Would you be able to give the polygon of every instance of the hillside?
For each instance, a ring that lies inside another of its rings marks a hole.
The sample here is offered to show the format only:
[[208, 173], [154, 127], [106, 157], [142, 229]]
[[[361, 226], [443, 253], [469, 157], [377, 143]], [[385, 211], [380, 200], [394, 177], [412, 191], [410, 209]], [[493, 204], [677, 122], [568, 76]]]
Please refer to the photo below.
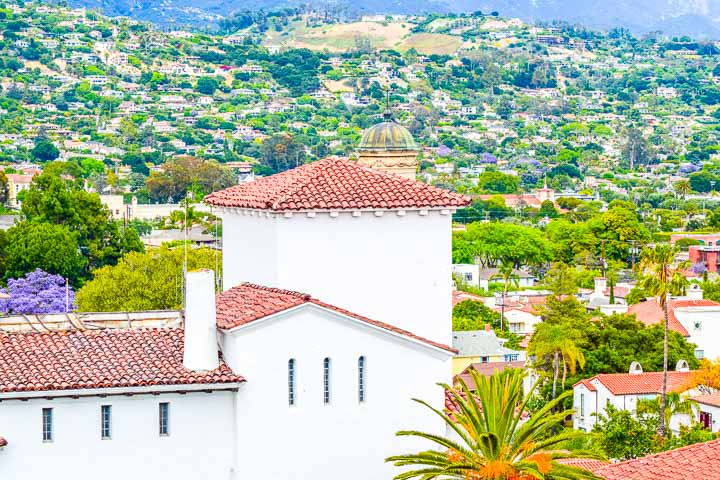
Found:
[[[503, 17], [517, 17], [529, 22], [559, 20], [604, 29], [619, 27], [627, 28], [636, 33], [659, 31], [669, 35], [686, 35], [702, 38], [720, 38], [720, 0], [610, 0], [599, 2], [592, 0], [395, 0], [391, 2], [376, 0], [340, 0], [314, 3], [314, 8], [327, 8], [347, 18], [368, 14], [398, 14], [415, 15], [433, 12], [453, 12], [460, 13], [480, 10], [484, 12], [498, 11]], [[263, 10], [268, 11], [286, 7], [306, 7], [307, 3], [299, 0], [225, 0], [218, 2], [203, 0], [148, 0], [141, 2], [134, 0], [71, 0], [71, 5], [99, 8], [111, 16], [123, 15], [167, 25], [192, 25], [196, 27], [214, 26], [221, 19], [241, 10]]]

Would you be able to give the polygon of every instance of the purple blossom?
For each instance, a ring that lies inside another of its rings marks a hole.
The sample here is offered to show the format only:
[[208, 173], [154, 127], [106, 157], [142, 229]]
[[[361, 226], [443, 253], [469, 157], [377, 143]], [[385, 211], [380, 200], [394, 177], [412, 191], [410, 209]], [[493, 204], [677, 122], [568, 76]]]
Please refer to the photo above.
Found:
[[453, 151], [452, 149], [444, 145], [442, 145], [437, 148], [436, 154], [440, 157], [445, 157], [450, 155], [454, 152]]
[[689, 163], [680, 166], [678, 170], [681, 173], [691, 173], [695, 172], [699, 170], [699, 166]]
[[61, 313], [65, 312], [68, 304], [71, 312], [74, 308], [75, 293], [71, 288], [66, 290], [65, 280], [62, 276], [50, 274], [39, 269], [27, 274], [24, 278], [12, 279], [8, 280], [8, 287], [0, 290], [4, 297], [9, 294], [9, 298], [0, 298], [0, 314], [28, 314]]
[[707, 269], [704, 263], [694, 263], [691, 267], [691, 271], [694, 273], [699, 275], [704, 273]]
[[495, 156], [490, 153], [486, 152], [484, 152], [480, 157], [479, 162], [485, 164], [497, 164], [498, 160]]

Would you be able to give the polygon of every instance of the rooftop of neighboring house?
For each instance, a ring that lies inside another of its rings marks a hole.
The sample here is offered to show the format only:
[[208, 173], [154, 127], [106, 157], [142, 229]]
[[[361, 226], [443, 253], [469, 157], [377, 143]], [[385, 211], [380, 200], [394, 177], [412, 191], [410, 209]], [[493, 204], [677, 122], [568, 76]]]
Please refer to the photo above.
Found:
[[709, 394], [700, 395], [693, 397], [693, 400], [701, 404], [720, 408], [720, 393], [715, 393]]
[[[688, 338], [689, 333], [676, 317], [675, 310], [679, 308], [720, 307], [720, 303], [711, 300], [699, 299], [685, 299], [671, 299], [668, 303], [668, 310], [669, 316], [668, 321], [670, 329], [677, 332]], [[647, 326], [658, 324], [662, 322], [664, 317], [662, 308], [657, 298], [652, 298], [645, 301], [630, 306], [628, 310], [628, 314], [635, 314], [638, 320]]]
[[485, 330], [467, 331], [453, 331], [453, 347], [458, 350], [458, 356], [490, 356], [512, 354], [516, 354], [520, 352], [507, 348], [503, 346], [504, 341], [498, 338], [494, 330], [487, 324]]
[[456, 376], [460, 378], [470, 387], [473, 383], [470, 371], [474, 370], [482, 376], [490, 376], [497, 372], [500, 372], [509, 369], [524, 368], [526, 361], [522, 360], [521, 361], [501, 362], [473, 363], [466, 368], [462, 373]]
[[[590, 378], [582, 380], [573, 386], [583, 385], [591, 391], [596, 391], [598, 383], [602, 385], [613, 395], [629, 395], [660, 394], [662, 390], [662, 384], [663, 372], [642, 372], [639, 373], [599, 374]], [[692, 383], [693, 371], [668, 371], [667, 388], [669, 392], [683, 392], [692, 388]]]
[[614, 464], [598, 465], [588, 465], [589, 470], [600, 477], [609, 480], [718, 480], [720, 476], [720, 438], [707, 442], [699, 443], [680, 448]]

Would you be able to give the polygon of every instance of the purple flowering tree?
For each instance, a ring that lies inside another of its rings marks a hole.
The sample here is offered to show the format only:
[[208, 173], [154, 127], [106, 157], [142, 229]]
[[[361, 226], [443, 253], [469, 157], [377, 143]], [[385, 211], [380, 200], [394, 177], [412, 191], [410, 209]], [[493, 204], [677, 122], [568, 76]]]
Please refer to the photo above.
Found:
[[707, 271], [707, 269], [704, 263], [694, 263], [691, 267], [691, 271], [699, 276]]
[[50, 274], [38, 269], [27, 274], [22, 278], [8, 280], [8, 287], [0, 289], [0, 314], [26, 314], [65, 313], [68, 306], [71, 312], [74, 308], [75, 294], [71, 288], [66, 289], [65, 280], [62, 276]]

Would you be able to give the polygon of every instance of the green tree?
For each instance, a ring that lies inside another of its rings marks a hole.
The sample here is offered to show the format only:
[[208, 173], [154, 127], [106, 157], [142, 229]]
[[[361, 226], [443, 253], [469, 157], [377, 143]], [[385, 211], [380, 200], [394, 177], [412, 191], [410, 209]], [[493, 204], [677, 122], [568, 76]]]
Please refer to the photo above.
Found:
[[9, 192], [8, 179], [4, 172], [0, 171], [0, 206], [6, 205], [9, 199]]
[[[694, 415], [697, 404], [692, 400], [682, 397], [678, 392], [672, 392], [667, 394], [666, 404], [664, 412], [664, 424], [669, 427], [671, 418], [675, 415]], [[655, 418], [660, 418], [662, 408], [660, 396], [653, 399], [648, 399], [638, 400], [637, 407], [637, 414], [648, 415]]]
[[196, 89], [199, 93], [206, 95], [212, 95], [218, 87], [218, 80], [214, 78], [210, 77], [201, 77], [197, 80]]
[[524, 421], [532, 394], [523, 396], [524, 371], [511, 369], [485, 377], [471, 369], [473, 391], [461, 379], [455, 388], [443, 384], [454, 406], [451, 410], [438, 410], [422, 400], [414, 400], [428, 408], [444, 421], [458, 440], [413, 430], [401, 431], [396, 435], [421, 438], [433, 442], [439, 449], [393, 456], [386, 460], [404, 471], [395, 476], [395, 480], [420, 479], [470, 479], [503, 480], [514, 478], [541, 479], [596, 479], [594, 475], [582, 469], [561, 464], [559, 459], [595, 457], [587, 452], [564, 447], [584, 434], [570, 429], [555, 435], [554, 430], [562, 421], [567, 413], [551, 413], [563, 397], [549, 403]]
[[499, 325], [500, 315], [496, 312], [486, 306], [481, 302], [472, 300], [464, 300], [454, 306], [452, 315], [453, 331], [470, 331], [483, 329], [484, 325], [489, 324], [493, 326]]
[[477, 188], [480, 193], [512, 194], [518, 192], [519, 188], [519, 178], [515, 176], [502, 173], [498, 171], [487, 171], [482, 173], [478, 179]]
[[663, 347], [663, 376], [658, 433], [665, 437], [667, 426], [664, 421], [667, 402], [667, 384], [669, 337], [669, 321], [668, 302], [670, 294], [677, 289], [683, 278], [682, 271], [690, 266], [685, 262], [674, 263], [675, 257], [679, 250], [669, 244], [659, 244], [653, 249], [644, 250], [639, 268], [643, 275], [639, 285], [653, 295], [657, 296], [663, 311], [664, 320], [663, 325], [664, 336]]
[[31, 152], [32, 157], [36, 160], [42, 162], [46, 162], [54, 160], [58, 158], [60, 153], [57, 147], [50, 141], [45, 138], [41, 138], [35, 142], [35, 144]]
[[5, 269], [4, 278], [19, 278], [39, 268], [49, 273], [58, 274], [68, 279], [73, 283], [77, 283], [81, 276], [86, 262], [79, 250], [75, 233], [65, 226], [48, 223], [22, 221], [7, 231], [7, 242], [3, 252]]
[[[182, 308], [184, 247], [172, 248], [165, 246], [144, 253], [132, 252], [125, 255], [116, 265], [103, 267], [94, 272], [93, 279], [87, 282], [77, 293], [76, 302], [80, 311], [132, 311]], [[213, 269], [221, 264], [220, 253], [213, 249], [201, 248], [188, 250], [188, 271], [203, 268]], [[218, 277], [222, 274], [217, 272]]]
[[654, 419], [642, 416], [638, 417], [628, 410], [619, 410], [609, 403], [604, 414], [600, 414], [593, 429], [595, 442], [606, 457], [621, 461], [641, 457], [654, 452], [654, 441], [657, 423]]
[[22, 217], [30, 221], [65, 226], [76, 235], [78, 245], [87, 262], [84, 274], [86, 278], [93, 269], [116, 262], [127, 251], [143, 251], [143, 246], [136, 231], [131, 228], [121, 228], [118, 222], [113, 221], [109, 212], [96, 193], [87, 192], [76, 182], [65, 182], [60, 177], [46, 172], [34, 178], [30, 188], [26, 190], [21, 210]]

